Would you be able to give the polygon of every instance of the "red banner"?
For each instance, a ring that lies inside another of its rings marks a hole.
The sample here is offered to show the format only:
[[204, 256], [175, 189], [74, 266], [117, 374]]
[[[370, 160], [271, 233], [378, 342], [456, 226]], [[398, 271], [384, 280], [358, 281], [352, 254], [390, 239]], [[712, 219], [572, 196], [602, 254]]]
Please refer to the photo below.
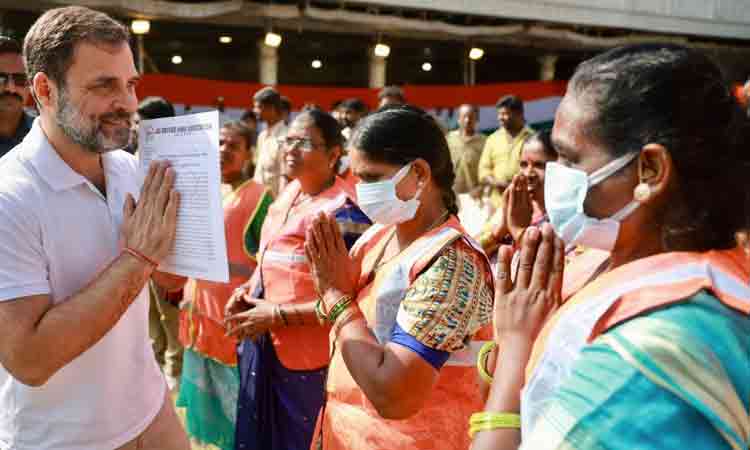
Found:
[[[406, 85], [403, 89], [408, 102], [423, 108], [451, 108], [463, 103], [469, 103], [479, 105], [493, 105], [502, 95], [513, 94], [518, 95], [525, 101], [554, 96], [561, 96], [565, 93], [566, 81], [537, 82], [532, 81], [471, 86], [437, 85]], [[260, 84], [212, 80], [164, 74], [145, 74], [137, 90], [139, 98], [155, 95], [161, 96], [174, 103], [190, 105], [215, 105], [217, 97], [223, 97], [225, 106], [231, 108], [252, 108], [252, 95], [264, 86]], [[373, 109], [377, 107], [377, 99], [378, 89], [281, 85], [276, 87], [282, 95], [289, 97], [293, 104], [293, 109], [298, 110], [304, 103], [315, 103], [326, 109], [339, 100], [355, 97], [361, 99]]]

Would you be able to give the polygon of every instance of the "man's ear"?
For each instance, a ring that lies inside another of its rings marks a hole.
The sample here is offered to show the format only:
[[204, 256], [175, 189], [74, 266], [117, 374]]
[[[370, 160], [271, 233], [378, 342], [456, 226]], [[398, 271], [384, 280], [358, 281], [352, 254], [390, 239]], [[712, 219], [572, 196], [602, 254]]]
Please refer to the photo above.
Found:
[[58, 87], [49, 78], [44, 72], [38, 72], [32, 79], [31, 92], [39, 106], [47, 108], [51, 107], [55, 102], [59, 93]]

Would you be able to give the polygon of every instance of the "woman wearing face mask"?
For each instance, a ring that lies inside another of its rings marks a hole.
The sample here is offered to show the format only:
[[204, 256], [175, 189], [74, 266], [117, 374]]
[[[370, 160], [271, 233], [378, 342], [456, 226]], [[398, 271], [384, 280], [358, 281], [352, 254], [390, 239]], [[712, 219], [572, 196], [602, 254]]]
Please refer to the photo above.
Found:
[[318, 309], [322, 320], [333, 325], [331, 336], [333, 355], [329, 369], [325, 404], [313, 448], [370, 450], [466, 448], [468, 444], [466, 421], [470, 412], [480, 405], [473, 363], [479, 344], [475, 339], [490, 320], [493, 284], [488, 261], [478, 245], [466, 235], [457, 219], [450, 154], [443, 133], [431, 117], [412, 107], [397, 107], [378, 112], [364, 119], [355, 131], [349, 145], [352, 170], [362, 180], [356, 187], [360, 207], [376, 224], [355, 244], [350, 256], [331, 219], [323, 214], [308, 232], [307, 251], [321, 299]]
[[[530, 226], [540, 227], [550, 221], [545, 204], [545, 176], [547, 163], [556, 162], [558, 155], [552, 144], [550, 131], [541, 131], [530, 137], [523, 147], [520, 164], [520, 173], [515, 176], [503, 195], [505, 208], [502, 221], [493, 231], [495, 246], [489, 250], [485, 247], [485, 251], [489, 254], [496, 253], [502, 239], [509, 239], [515, 243], [521, 242], [524, 231]], [[577, 244], [568, 246], [565, 253], [566, 270], [563, 278], [562, 300], [565, 301], [589, 280], [609, 257], [609, 250]], [[520, 261], [519, 254], [515, 254], [511, 272], [515, 272]]]
[[[510, 252], [502, 248], [495, 314], [496, 338], [501, 350], [485, 412], [472, 417], [475, 449], [517, 449], [522, 436], [517, 426], [523, 424], [523, 449], [680, 449], [688, 446], [703, 449], [744, 449], [750, 444], [750, 385], [747, 381], [750, 364], [750, 262], [735, 241], [735, 232], [747, 226], [748, 198], [746, 175], [750, 167], [747, 149], [748, 125], [718, 68], [699, 51], [674, 45], [651, 44], [613, 49], [580, 65], [556, 114], [553, 141], [560, 155], [559, 164], [548, 164], [545, 183], [545, 201], [552, 226], [525, 231], [521, 252], [522, 263], [515, 283], [508, 277]], [[553, 235], [562, 236], [567, 245], [580, 243], [612, 252], [598, 275], [549, 317], [559, 303], [564, 244]]]
[[533, 225], [537, 226], [547, 220], [547, 215], [544, 203], [544, 187], [545, 167], [548, 162], [557, 160], [557, 153], [550, 142], [550, 131], [544, 130], [535, 133], [527, 139], [522, 148], [520, 164], [520, 173], [514, 176], [509, 187], [503, 194], [503, 204], [507, 206], [496, 213], [489, 223], [487, 228], [478, 239], [488, 256], [494, 254], [504, 240], [509, 239], [517, 242], [524, 228]]
[[289, 175], [294, 179], [271, 206], [262, 230], [257, 269], [248, 283], [237, 290], [228, 304], [226, 321], [228, 334], [244, 338], [239, 348], [240, 389], [235, 448], [271, 450], [308, 450], [316, 419], [323, 400], [323, 381], [329, 358], [328, 327], [321, 326], [314, 311], [317, 296], [304, 250], [305, 233], [318, 213], [322, 211], [331, 215], [333, 221], [344, 236], [345, 245], [350, 246], [371, 223], [354, 203], [355, 194], [349, 185], [336, 175], [342, 140], [338, 123], [328, 114], [319, 110], [309, 110], [297, 117], [280, 143]]

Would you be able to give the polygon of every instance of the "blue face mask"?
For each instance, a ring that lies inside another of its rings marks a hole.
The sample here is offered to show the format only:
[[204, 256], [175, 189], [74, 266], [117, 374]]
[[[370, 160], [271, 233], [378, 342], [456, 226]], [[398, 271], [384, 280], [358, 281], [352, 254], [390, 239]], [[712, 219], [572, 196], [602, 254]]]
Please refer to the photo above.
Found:
[[598, 184], [632, 162], [640, 154], [637, 152], [624, 155], [612, 161], [589, 175], [584, 171], [567, 167], [555, 162], [546, 163], [544, 189], [545, 205], [550, 222], [557, 235], [570, 247], [578, 245], [610, 251], [614, 248], [619, 232], [620, 222], [636, 210], [640, 203], [634, 200], [610, 217], [602, 219], [593, 218], [586, 215], [584, 211], [584, 202], [590, 188]]

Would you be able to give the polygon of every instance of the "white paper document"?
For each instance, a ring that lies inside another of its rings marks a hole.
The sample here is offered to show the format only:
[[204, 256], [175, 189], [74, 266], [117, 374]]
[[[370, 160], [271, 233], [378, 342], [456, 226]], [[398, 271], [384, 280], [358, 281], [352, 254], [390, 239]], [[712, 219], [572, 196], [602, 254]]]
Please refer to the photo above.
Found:
[[142, 177], [147, 173], [149, 165], [155, 160], [169, 160], [176, 175], [175, 186], [180, 195], [175, 244], [167, 258], [160, 265], [158, 270], [189, 277], [219, 282], [229, 282], [225, 231], [223, 216], [219, 154], [219, 119], [217, 111], [203, 113], [140, 121], [138, 137], [139, 164]]

